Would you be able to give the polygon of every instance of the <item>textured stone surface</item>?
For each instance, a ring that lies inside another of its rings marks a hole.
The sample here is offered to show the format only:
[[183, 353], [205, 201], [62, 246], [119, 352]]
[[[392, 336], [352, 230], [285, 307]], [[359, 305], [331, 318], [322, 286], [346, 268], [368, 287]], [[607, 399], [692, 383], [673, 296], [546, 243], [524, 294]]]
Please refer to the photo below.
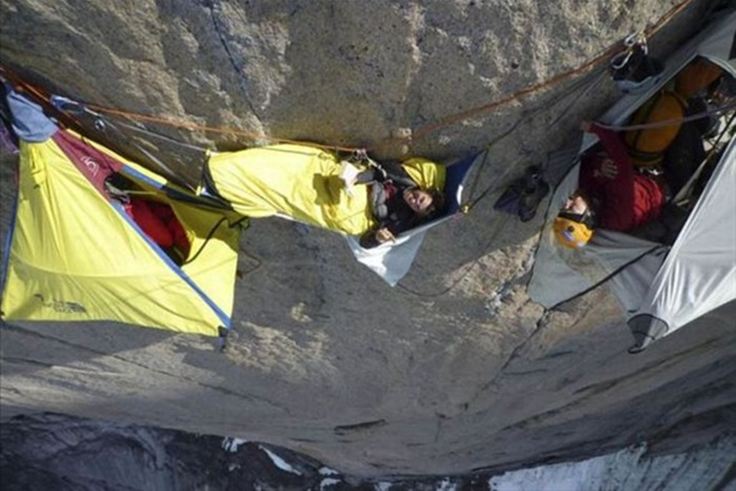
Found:
[[[637, 442], [736, 400], [734, 387], [736, 339], [732, 304], [667, 338], [636, 358], [625, 353], [630, 340], [616, 303], [603, 288], [550, 314], [527, 299], [525, 285], [540, 224], [539, 218], [524, 224], [490, 209], [502, 186], [566, 142], [574, 144], [579, 119], [597, 115], [615, 95], [606, 79], [586, 92], [577, 79], [494, 112], [436, 132], [414, 143], [410, 151], [442, 160], [481, 147], [513, 128], [494, 148], [493, 157], [480, 173], [476, 190], [492, 189], [469, 216], [439, 227], [429, 235], [410, 275], [394, 290], [354, 261], [340, 236], [275, 219], [256, 221], [244, 236], [230, 349], [222, 356], [207, 339], [110, 324], [2, 326], [2, 417], [22, 412], [51, 411], [266, 441], [300, 451], [355, 475], [458, 473], [476, 468], [520, 466], [552, 458], [589, 456]], [[625, 34], [659, 18], [672, 4], [660, 1], [520, 2], [427, 1], [413, 2], [322, 2], [126, 1], [1, 1], [0, 56], [37, 82], [83, 100], [148, 113], [169, 115], [213, 126], [235, 126], [255, 134], [370, 147], [380, 156], [400, 157], [402, 146], [385, 139], [489, 101], [582, 63]], [[695, 30], [708, 2], [697, 1], [651, 41], [655, 52], [664, 54]], [[161, 153], [184, 181], [199, 178], [200, 155], [161, 146]], [[252, 143], [250, 139], [153, 128], [201, 145], [236, 148]], [[2, 224], [9, 223], [12, 165], [6, 157], [2, 166]], [[717, 433], [722, 422], [709, 420], [706, 432]]]

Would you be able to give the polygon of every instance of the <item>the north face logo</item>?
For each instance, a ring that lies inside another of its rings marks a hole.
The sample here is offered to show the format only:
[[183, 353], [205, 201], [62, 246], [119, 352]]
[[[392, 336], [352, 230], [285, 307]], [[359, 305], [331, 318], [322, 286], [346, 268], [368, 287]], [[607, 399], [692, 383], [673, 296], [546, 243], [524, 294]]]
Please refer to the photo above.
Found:
[[72, 302], [52, 299], [46, 301], [43, 295], [39, 293], [34, 295], [41, 303], [43, 307], [50, 308], [57, 312], [68, 313], [85, 313], [87, 312], [84, 306], [76, 302]]
[[85, 165], [93, 177], [95, 177], [99, 171], [100, 167], [98, 163], [91, 157], [86, 155], [81, 158], [81, 162]]

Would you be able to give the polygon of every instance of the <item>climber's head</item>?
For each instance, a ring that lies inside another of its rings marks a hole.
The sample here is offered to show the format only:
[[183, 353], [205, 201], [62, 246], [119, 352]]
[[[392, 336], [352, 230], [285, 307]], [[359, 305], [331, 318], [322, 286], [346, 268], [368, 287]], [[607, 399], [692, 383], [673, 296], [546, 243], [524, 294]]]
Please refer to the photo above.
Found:
[[571, 195], [566, 201], [565, 205], [556, 218], [553, 225], [553, 229], [555, 236], [559, 243], [568, 248], [579, 248], [585, 246], [592, 237], [594, 228], [593, 211], [588, 201], [583, 193], [577, 192]]
[[426, 190], [416, 187], [405, 190], [403, 194], [404, 199], [408, 206], [420, 217], [425, 217], [437, 214], [444, 206], [444, 196], [440, 193], [433, 190]]

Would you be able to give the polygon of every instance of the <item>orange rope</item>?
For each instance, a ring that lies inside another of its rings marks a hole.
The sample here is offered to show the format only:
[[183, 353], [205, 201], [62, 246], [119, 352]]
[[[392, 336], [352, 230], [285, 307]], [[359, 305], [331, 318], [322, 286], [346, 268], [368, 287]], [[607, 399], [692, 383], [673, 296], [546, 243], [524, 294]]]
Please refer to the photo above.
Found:
[[[394, 138], [394, 140], [409, 140], [416, 141], [439, 129], [453, 125], [474, 116], [489, 112], [494, 109], [530, 94], [558, 83], [580, 73], [587, 71], [593, 66], [606, 59], [620, 52], [620, 43], [616, 43], [605, 50], [591, 60], [575, 68], [557, 75], [549, 79], [524, 88], [502, 98], [480, 106], [447, 116], [435, 122], [421, 126], [414, 131], [412, 136], [401, 138]], [[694, 0], [683, 0], [668, 11], [652, 26], [645, 30], [646, 36], [652, 36], [657, 32], [673, 17], [689, 5]]]
[[[361, 148], [332, 145], [325, 145], [309, 142], [280, 138], [274, 138], [261, 135], [235, 128], [221, 127], [212, 127], [193, 123], [166, 116], [162, 117], [132, 112], [85, 103], [84, 106], [97, 112], [126, 117], [132, 120], [149, 122], [192, 130], [198, 130], [207, 132], [243, 136], [254, 140], [263, 139], [274, 142], [296, 144], [335, 151], [352, 152], [364, 149]], [[51, 96], [42, 89], [27, 82], [7, 67], [0, 65], [0, 71], [14, 84], [32, 94], [41, 102], [53, 110], [59, 112], [50, 102]], [[64, 116], [78, 124], [76, 120], [64, 112]]]
[[102, 113], [126, 117], [133, 120], [150, 122], [192, 130], [196, 130], [213, 133], [228, 134], [245, 137], [256, 140], [263, 139], [274, 142], [296, 144], [337, 151], [352, 152], [361, 149], [356, 147], [349, 147], [334, 145], [324, 145], [315, 143], [289, 139], [268, 137], [236, 128], [226, 127], [213, 127], [194, 123], [166, 116], [162, 117], [132, 112], [90, 104], [85, 104], [85, 106], [95, 111]]

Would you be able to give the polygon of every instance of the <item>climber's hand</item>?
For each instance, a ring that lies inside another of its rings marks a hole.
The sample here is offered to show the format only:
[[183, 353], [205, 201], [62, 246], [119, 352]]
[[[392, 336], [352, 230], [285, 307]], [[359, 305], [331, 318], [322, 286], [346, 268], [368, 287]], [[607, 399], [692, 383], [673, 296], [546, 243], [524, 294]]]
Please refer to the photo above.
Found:
[[395, 237], [389, 229], [384, 227], [377, 230], [375, 235], [376, 239], [379, 243], [391, 242], [395, 241]]
[[601, 176], [605, 178], [613, 180], [618, 174], [618, 167], [610, 158], [606, 158], [600, 163], [599, 170]]

